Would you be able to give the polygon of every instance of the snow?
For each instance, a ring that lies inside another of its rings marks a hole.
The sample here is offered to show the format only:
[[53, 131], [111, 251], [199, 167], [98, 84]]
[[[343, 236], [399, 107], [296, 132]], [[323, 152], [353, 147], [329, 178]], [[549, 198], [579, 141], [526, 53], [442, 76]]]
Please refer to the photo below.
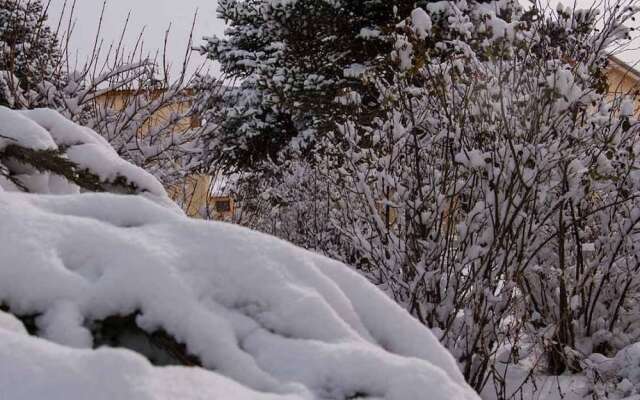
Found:
[[[0, 384], [4, 391], [16, 390], [19, 399], [22, 390], [46, 392], [65, 380], [66, 370], [86, 371], [86, 380], [94, 379], [106, 359], [114, 369], [104, 372], [118, 376], [131, 367], [138, 379], [155, 379], [165, 372], [149, 372], [152, 368], [130, 353], [113, 351], [73, 352], [67, 347], [90, 348], [92, 344], [88, 326], [91, 321], [138, 312], [137, 324], [149, 333], [163, 328], [202, 360], [203, 365], [255, 391], [310, 398], [344, 398], [359, 392], [385, 399], [413, 399], [413, 393], [429, 390], [434, 399], [473, 399], [476, 395], [467, 387], [452, 357], [443, 349], [433, 335], [359, 275], [339, 263], [262, 234], [232, 225], [190, 220], [139, 196], [124, 196], [111, 194], [43, 195], [0, 192], [0, 238], [0, 298], [16, 315], [38, 315], [37, 324], [43, 338], [68, 347], [53, 346], [48, 342], [3, 334], [0, 367], [31, 374], [28, 388], [11, 379]], [[57, 379], [40, 377], [32, 364], [45, 366], [65, 354]], [[208, 379], [201, 370], [188, 379]], [[146, 398], [133, 392], [119, 398]]]
[[21, 400], [45, 399], [55, 400], [101, 400], [124, 399], [165, 400], [188, 399], [281, 400], [292, 400], [300, 398], [293, 395], [281, 395], [261, 393], [249, 389], [223, 376], [195, 368], [168, 367], [158, 368], [153, 367], [141, 356], [129, 351], [116, 349], [81, 350], [72, 349], [39, 339], [0, 329], [0, 399]]
[[116, 152], [105, 139], [90, 129], [78, 125], [68, 120], [55, 111], [47, 109], [35, 109], [37, 110], [21, 111], [22, 115], [28, 118], [39, 126], [42, 133], [51, 137], [57, 146], [68, 146], [66, 153], [69, 159], [84, 169], [88, 169], [95, 173], [104, 181], [113, 181], [119, 176], [125, 177], [143, 191], [147, 191], [160, 197], [165, 193], [161, 184], [145, 171], [121, 159]]
[[46, 131], [43, 135], [51, 136], [57, 145], [66, 146], [72, 146], [81, 143], [91, 143], [100, 145], [103, 147], [113, 150], [106, 140], [95, 132], [88, 128], [82, 127], [70, 121], [55, 111], [48, 109], [37, 109], [33, 110], [16, 111], [33, 122]]
[[472, 150], [464, 151], [457, 154], [454, 156], [455, 161], [469, 168], [484, 168], [487, 164], [485, 160], [487, 156], [478, 149], [474, 149]]
[[362, 28], [359, 34], [357, 36], [366, 40], [368, 39], [379, 38], [382, 34], [383, 33], [379, 30], [374, 28]]
[[12, 315], [7, 313], [0, 310], [0, 333], [4, 333], [6, 331], [10, 331], [10, 332], [26, 334], [28, 332], [24, 326], [17, 318]]
[[635, 103], [634, 99], [629, 97], [630, 96], [626, 96], [621, 102], [620, 108], [620, 112], [622, 116], [628, 116], [626, 117], [633, 116], [633, 115], [635, 111]]
[[359, 64], [355, 63], [348, 66], [348, 67], [344, 69], [343, 73], [345, 77], [350, 78], [359, 78], [363, 76], [367, 71], [367, 67], [361, 64]]
[[[506, 393], [501, 397], [496, 396], [496, 389], [491, 381], [482, 392], [482, 400], [492, 400], [500, 398], [512, 398], [556, 400], [580, 400], [594, 398], [600, 398], [612, 400], [640, 400], [640, 344], [634, 343], [620, 350], [614, 357], [610, 358], [598, 353], [591, 354], [582, 364], [585, 371], [577, 373], [552, 376], [539, 372], [530, 375], [530, 370], [537, 363], [536, 359], [539, 355], [523, 360], [518, 364], [504, 363], [502, 367], [506, 376]], [[593, 382], [593, 375], [597, 376], [597, 382]]]
[[395, 49], [392, 54], [393, 58], [397, 60], [399, 64], [400, 69], [404, 71], [410, 69], [412, 65], [413, 49], [413, 45], [409, 42], [407, 38], [403, 36], [398, 36], [394, 45]]
[[0, 150], [5, 148], [10, 145], [19, 145], [37, 150], [41, 150], [56, 149], [55, 143], [49, 134], [45, 131], [36, 123], [20, 113], [9, 109], [5, 107], [0, 106], [0, 120], [4, 122], [0, 130]]
[[[0, 311], [0, 397], [14, 400], [43, 398], [72, 400], [99, 399], [366, 399], [411, 400], [428, 391], [432, 400], [479, 398], [466, 384], [454, 360], [432, 333], [366, 280], [345, 265], [274, 238], [233, 225], [190, 219], [156, 198], [166, 196], [158, 182], [141, 170], [115, 157], [112, 149], [91, 131], [68, 122], [50, 111], [18, 112], [0, 109], [3, 125], [11, 136], [20, 131], [24, 136], [5, 140], [27, 147], [64, 150], [68, 158], [100, 174], [114, 171], [151, 190], [132, 195], [81, 192], [70, 183], [51, 186], [53, 176], [25, 168], [26, 180], [36, 181], [25, 194], [7, 179], [0, 180], [0, 305], [10, 313]], [[160, 332], [167, 334], [203, 367], [150, 365], [154, 355], [147, 339]], [[113, 317], [131, 317], [140, 334], [121, 333], [120, 349], [107, 348], [96, 330], [103, 320]], [[13, 316], [19, 316], [37, 336], [29, 336], [23, 324]]]
[[428, 14], [421, 8], [416, 8], [411, 12], [412, 25], [416, 33], [419, 38], [424, 40], [430, 34], [432, 27], [432, 22]]
[[[0, 152], [11, 145], [15, 145], [35, 150], [61, 151], [65, 158], [74, 163], [82, 170], [87, 170], [96, 175], [103, 183], [111, 183], [122, 177], [128, 183], [135, 186], [136, 191], [165, 205], [171, 205], [170, 201], [163, 187], [152, 175], [140, 168], [120, 158], [116, 152], [105, 139], [90, 129], [75, 124], [53, 110], [43, 109], [16, 111], [0, 106], [0, 120], [2, 124], [0, 131]], [[59, 194], [77, 193], [81, 190], [74, 184], [61, 177], [45, 172], [41, 173], [35, 172], [29, 166], [13, 166], [15, 178], [31, 192]], [[0, 188], [11, 191], [20, 190], [14, 185], [6, 183]]]

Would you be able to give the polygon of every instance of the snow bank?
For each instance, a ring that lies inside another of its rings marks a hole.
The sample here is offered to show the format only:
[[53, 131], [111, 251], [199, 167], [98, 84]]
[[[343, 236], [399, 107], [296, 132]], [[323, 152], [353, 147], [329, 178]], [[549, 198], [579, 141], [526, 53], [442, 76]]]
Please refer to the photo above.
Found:
[[71, 349], [2, 329], [0, 324], [0, 399], [21, 400], [47, 399], [52, 400], [83, 400], [144, 399], [165, 400], [188, 399], [279, 400], [296, 400], [295, 396], [266, 394], [253, 391], [225, 377], [199, 369], [191, 369], [176, 367], [154, 368], [142, 357], [130, 351], [103, 348], [95, 351]]
[[[262, 234], [228, 224], [190, 220], [141, 197], [109, 194], [43, 195], [3, 192], [0, 198], [0, 302], [18, 316], [34, 316], [38, 334], [48, 341], [14, 333], [16, 329], [0, 330], [0, 393], [2, 398], [40, 398], [46, 392], [48, 398], [87, 399], [89, 392], [111, 398], [143, 399], [152, 398], [219, 398], [217, 390], [228, 390], [234, 399], [251, 398], [341, 399], [352, 398], [416, 399], [420, 393], [430, 393], [430, 399], [476, 399], [475, 395], [466, 385], [452, 358], [430, 333], [366, 280], [339, 263]], [[120, 350], [89, 350], [95, 343], [90, 331], [93, 323], [117, 315], [136, 315], [136, 324], [149, 334], [161, 330], [185, 345], [188, 352], [198, 358], [205, 369], [180, 367], [158, 368], [132, 352]]]
[[[18, 112], [0, 107], [0, 310], [0, 354], [0, 398], [13, 400], [46, 398], [70, 400], [103, 399], [364, 399], [413, 400], [428, 393], [431, 400], [478, 398], [465, 383], [454, 361], [433, 335], [381, 292], [344, 265], [260, 233], [227, 224], [191, 220], [161, 200], [167, 197], [159, 183], [146, 172], [119, 159], [111, 147], [92, 131], [69, 122], [49, 110]], [[16, 159], [3, 153], [12, 146], [62, 157], [92, 172], [108, 183], [117, 176], [135, 184], [137, 193], [151, 196], [92, 193], [33, 164], [34, 158]]]

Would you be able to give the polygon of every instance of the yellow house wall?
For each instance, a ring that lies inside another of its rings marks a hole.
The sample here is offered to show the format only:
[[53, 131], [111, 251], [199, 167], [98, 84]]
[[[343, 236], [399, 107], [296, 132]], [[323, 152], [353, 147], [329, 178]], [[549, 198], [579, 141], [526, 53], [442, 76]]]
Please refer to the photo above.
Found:
[[[132, 104], [136, 101], [143, 103], [153, 101], [163, 94], [158, 95], [143, 93], [131, 93], [124, 91], [122, 92], [110, 92], [104, 95], [97, 97], [95, 101], [95, 107], [100, 108], [109, 108], [114, 110], [121, 111]], [[187, 101], [175, 103], [165, 105], [158, 110], [147, 120], [143, 124], [137, 133], [143, 137], [153, 129], [170, 120], [172, 114], [183, 114], [189, 111], [191, 103]], [[174, 133], [183, 133], [193, 127], [192, 122], [190, 118], [181, 118], [173, 127]]]
[[639, 79], [633, 74], [615, 66], [616, 67], [610, 67], [607, 71], [607, 79], [609, 86], [609, 92], [612, 94], [633, 94], [636, 90], [640, 89], [639, 84]]
[[211, 197], [211, 185], [212, 177], [204, 175], [192, 175], [185, 178], [182, 184], [167, 188], [168, 193], [173, 200], [180, 204], [187, 215], [191, 217], [195, 217], [200, 216], [202, 212], [209, 204]]
[[610, 97], [618, 97], [628, 95], [634, 97], [636, 100], [636, 115], [640, 113], [640, 96], [635, 95], [640, 89], [640, 75], [629, 67], [625, 65], [621, 65], [613, 60], [611, 60], [606, 72], [607, 74], [607, 80], [609, 87], [609, 93]]
[[[182, 207], [187, 215], [194, 217], [202, 215], [202, 210], [210, 210], [213, 206], [212, 202], [214, 198], [211, 195], [211, 187], [212, 177], [204, 175], [192, 175], [185, 178], [183, 182], [166, 188], [167, 192], [172, 199]], [[134, 101], [147, 102], [153, 101], [162, 95], [162, 91], [142, 93], [131, 91], [117, 91], [107, 93], [96, 98], [93, 106], [99, 109], [109, 108], [117, 111], [121, 111], [133, 104]], [[157, 128], [169, 121], [173, 114], [183, 114], [189, 111], [192, 104], [187, 101], [164, 105], [152, 115], [141, 127], [137, 132], [141, 137], [147, 135], [152, 129]], [[189, 118], [183, 118], [172, 126], [173, 133], [180, 134], [185, 132], [194, 127], [194, 121]], [[219, 215], [220, 219], [228, 215]], [[215, 213], [209, 213], [216, 217]]]

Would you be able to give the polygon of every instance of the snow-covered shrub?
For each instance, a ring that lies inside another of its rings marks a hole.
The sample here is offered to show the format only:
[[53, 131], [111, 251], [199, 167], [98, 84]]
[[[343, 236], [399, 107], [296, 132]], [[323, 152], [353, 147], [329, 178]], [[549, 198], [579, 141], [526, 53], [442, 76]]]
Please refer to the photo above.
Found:
[[[435, 2], [402, 14], [399, 9], [394, 25], [378, 34], [394, 40], [389, 54], [375, 55], [368, 66], [344, 68], [344, 77], [355, 77], [376, 96], [373, 109], [351, 101], [351, 115], [338, 108], [331, 128], [314, 132], [315, 152], [297, 154], [299, 141], [289, 141], [288, 156], [259, 166], [239, 192], [254, 193], [257, 185], [266, 192], [256, 197], [259, 211], [272, 208], [272, 213], [248, 219], [253, 226], [349, 262], [425, 324], [433, 328], [456, 357], [468, 382], [479, 391], [490, 379], [504, 383], [503, 363], [513, 363], [531, 356], [537, 372], [553, 374], [584, 369], [585, 358], [595, 352], [612, 356], [626, 345], [638, 341], [638, 221], [638, 123], [634, 115], [634, 92], [611, 98], [604, 74], [608, 55], [627, 43], [630, 30], [624, 27], [637, 13], [633, 2], [616, 2], [603, 10], [525, 9], [516, 1], [476, 2]], [[296, 72], [297, 60], [286, 39], [277, 43], [279, 64], [258, 59], [248, 62], [253, 53], [240, 51], [233, 35], [224, 45], [225, 54], [236, 55], [252, 74], [242, 83], [260, 93], [289, 84], [288, 80], [272, 83], [265, 71], [284, 64]], [[245, 14], [239, 11], [232, 33], [256, 34], [260, 32]], [[265, 21], [256, 25], [270, 32], [287, 26], [276, 12], [259, 14]], [[296, 94], [281, 90], [276, 103], [295, 107]], [[245, 123], [270, 126], [260, 113], [243, 115]], [[302, 7], [306, 2], [266, 2], [282, 8]], [[300, 123], [294, 136], [307, 134], [308, 126]], [[253, 141], [259, 133], [239, 131]], [[268, 179], [257, 179], [267, 166]], [[225, 149], [236, 150], [235, 137]], [[336, 8], [349, 2], [335, 1]]]
[[[427, 392], [432, 400], [478, 399], [462, 377], [452, 357], [425, 328], [363, 278], [342, 264], [249, 229], [226, 224], [189, 219], [162, 200], [167, 198], [160, 184], [149, 174], [119, 158], [105, 140], [91, 130], [77, 126], [51, 110], [17, 111], [1, 108], [0, 113], [0, 151], [3, 175], [0, 187], [0, 393], [10, 399], [58, 398], [70, 400], [126, 398], [131, 399], [199, 399], [204, 398], [261, 399], [368, 399], [413, 400]], [[97, 189], [129, 193], [86, 193]], [[119, 346], [130, 350], [108, 349], [101, 346]], [[149, 362], [174, 367], [153, 368]]]
[[92, 130], [76, 125], [55, 111], [47, 109], [40, 109], [17, 111], [0, 106], [0, 118], [2, 125], [0, 136], [0, 187], [4, 191], [17, 191], [33, 193], [67, 194], [86, 191], [101, 192], [105, 191], [134, 194], [143, 193], [163, 201], [168, 198], [161, 184], [145, 171], [120, 158], [106, 140]]

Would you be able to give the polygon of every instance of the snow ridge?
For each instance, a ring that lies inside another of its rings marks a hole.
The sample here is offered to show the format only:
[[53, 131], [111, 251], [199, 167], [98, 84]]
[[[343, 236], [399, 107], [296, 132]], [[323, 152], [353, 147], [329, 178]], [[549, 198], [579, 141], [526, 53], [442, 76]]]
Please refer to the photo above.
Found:
[[[34, 166], [0, 158], [0, 224], [0, 397], [14, 400], [43, 398], [72, 400], [101, 399], [367, 399], [412, 400], [428, 392], [431, 400], [478, 398], [466, 384], [453, 358], [425, 328], [371, 284], [344, 265], [272, 237], [237, 226], [189, 219], [163, 200], [167, 194], [152, 176], [117, 157], [112, 148], [92, 131], [69, 122], [55, 112], [44, 110], [17, 112], [0, 107], [1, 126], [0, 155], [9, 146], [41, 151], [54, 150], [108, 181], [116, 175], [135, 183], [139, 194], [92, 193]], [[108, 349], [103, 327], [112, 319], [133, 323], [134, 331], [116, 331], [117, 346], [129, 349]], [[173, 353], [154, 348], [151, 339], [159, 335], [184, 352], [178, 360]]]
[[[227, 224], [197, 221], [180, 216], [139, 196], [121, 196], [110, 194], [91, 194], [52, 196], [0, 192], [0, 237], [4, 238], [0, 257], [0, 299], [16, 315], [37, 315], [36, 324], [41, 337], [71, 347], [89, 349], [93, 345], [88, 326], [110, 316], [137, 314], [136, 322], [145, 332], [166, 331], [202, 361], [202, 365], [255, 391], [310, 398], [342, 399], [361, 394], [363, 398], [414, 399], [415, 393], [429, 391], [433, 399], [472, 399], [476, 396], [468, 389], [451, 356], [440, 345], [435, 337], [382, 293], [344, 265], [257, 232]], [[150, 367], [137, 358], [122, 352], [73, 352], [52, 346], [44, 352], [45, 358], [60, 352], [70, 352], [71, 359], [121, 358], [147, 374]], [[2, 331], [0, 363], [7, 363], [12, 347], [19, 347], [26, 355], [46, 345], [39, 341], [21, 339]], [[30, 371], [26, 358], [16, 363]], [[12, 387], [11, 382], [0, 382], [0, 387]]]

